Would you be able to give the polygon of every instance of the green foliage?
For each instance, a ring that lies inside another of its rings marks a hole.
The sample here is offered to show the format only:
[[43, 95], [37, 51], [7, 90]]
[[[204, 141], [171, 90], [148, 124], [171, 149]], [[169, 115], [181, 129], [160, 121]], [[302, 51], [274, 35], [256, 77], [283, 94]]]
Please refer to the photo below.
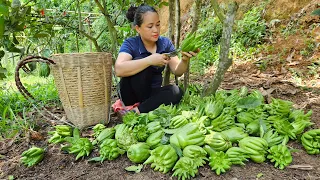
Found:
[[[244, 59], [248, 59], [258, 52], [257, 44], [258, 45], [263, 42], [263, 38], [266, 34], [266, 23], [261, 14], [264, 6], [261, 6], [253, 8], [244, 14], [243, 18], [236, 22], [235, 29], [232, 37], [231, 48], [231, 53], [235, 56], [240, 56]], [[219, 54], [220, 48], [219, 44], [222, 36], [223, 25], [222, 24], [217, 17], [212, 17], [209, 11], [201, 18], [203, 19], [199, 26], [197, 33], [202, 36], [203, 46], [202, 44], [201, 50], [198, 54], [196, 61], [191, 61], [191, 72], [203, 74], [205, 67], [213, 65], [219, 58]]]
[[[0, 81], [1, 86], [0, 91], [0, 133], [2, 136], [0, 138], [6, 138], [14, 136], [19, 130], [27, 129], [31, 127], [36, 128], [35, 125], [36, 122], [33, 116], [27, 115], [28, 112], [36, 111], [33, 105], [34, 105], [39, 109], [44, 106], [61, 106], [58, 96], [58, 93], [54, 84], [53, 78], [49, 76], [49, 79], [44, 79], [37, 77], [29, 77], [27, 78], [23, 78], [22, 81], [31, 94], [34, 96], [37, 101], [33, 102], [27, 101], [16, 89], [13, 84], [13, 81], [2, 82]], [[39, 81], [36, 83], [31, 83], [32, 81], [34, 82]]]
[[233, 43], [238, 43], [244, 47], [252, 47], [262, 42], [262, 39], [266, 32], [266, 23], [264, 19], [262, 18], [262, 14], [263, 6], [259, 7], [255, 7], [250, 10], [246, 13], [244, 15], [243, 19], [239, 20], [236, 24], [237, 24], [237, 28], [234, 34], [233, 35]]
[[314, 10], [311, 14], [311, 15], [315, 15], [320, 16], [320, 9], [318, 9]]
[[211, 65], [219, 58], [219, 52], [220, 48], [218, 45], [220, 41], [220, 39], [222, 35], [222, 25], [217, 17], [213, 18], [209, 18], [201, 23], [197, 32], [199, 34], [202, 36], [202, 41], [203, 43], [200, 51], [197, 57], [197, 61], [191, 61], [192, 65], [191, 66], [191, 71], [194, 72], [203, 72], [204, 67]]

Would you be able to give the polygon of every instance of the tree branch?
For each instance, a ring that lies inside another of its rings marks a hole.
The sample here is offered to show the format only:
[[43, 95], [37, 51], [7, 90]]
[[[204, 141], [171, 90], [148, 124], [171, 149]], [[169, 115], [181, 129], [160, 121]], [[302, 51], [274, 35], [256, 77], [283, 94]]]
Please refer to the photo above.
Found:
[[102, 34], [108, 27], [107, 27], [103, 29], [98, 35], [95, 39], [98, 40], [99, 38]]
[[[201, 7], [201, 0], [196, 0], [195, 2], [194, 15], [192, 23], [192, 28], [190, 33], [193, 33], [197, 31], [199, 22]], [[186, 72], [184, 74], [184, 91], [186, 92], [187, 89], [189, 84], [190, 66], [190, 62], [189, 60]]]
[[208, 95], [213, 94], [216, 92], [222, 81], [225, 73], [231, 65], [233, 60], [229, 58], [229, 52], [230, 48], [232, 31], [236, 12], [238, 8], [238, 6], [236, 2], [234, 2], [229, 4], [228, 9], [227, 16], [225, 20], [224, 20], [222, 37], [221, 40], [221, 44], [219, 62], [217, 70], [214, 76], [214, 78], [212, 82], [209, 86], [204, 89], [203, 95]]
[[[97, 5], [104, 15], [104, 16], [106, 19], [108, 27], [109, 32], [111, 36], [111, 53], [115, 56], [117, 54], [116, 49], [118, 45], [117, 36], [117, 32], [114, 26], [114, 23], [111, 21], [109, 13], [108, 13], [106, 8], [103, 7], [99, 1], [100, 0], [94, 0]], [[106, 5], [106, 2], [104, 2], [104, 5]]]
[[211, 3], [214, 9], [215, 14], [217, 15], [221, 23], [223, 24], [225, 19], [226, 19], [224, 14], [223, 13], [223, 12], [218, 3], [217, 0], [211, 0]]
[[[174, 15], [175, 10], [174, 12], [175, 7], [174, 4], [174, 0], [170, 0], [168, 1], [169, 5], [169, 16], [168, 20], [169, 24], [168, 31], [168, 36], [171, 41], [174, 42], [174, 20], [175, 22]], [[166, 65], [164, 76], [163, 86], [168, 85], [170, 80], [170, 73], [171, 75], [170, 69], [168, 65]]]

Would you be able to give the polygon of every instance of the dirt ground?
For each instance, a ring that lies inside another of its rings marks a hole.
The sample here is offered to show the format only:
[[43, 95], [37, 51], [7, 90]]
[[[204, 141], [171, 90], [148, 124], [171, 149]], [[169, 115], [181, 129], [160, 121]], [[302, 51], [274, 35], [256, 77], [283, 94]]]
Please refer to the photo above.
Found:
[[[52, 146], [48, 144], [46, 140], [35, 141], [31, 139], [29, 144], [26, 139], [21, 139], [10, 147], [4, 157], [0, 161], [1, 172], [0, 178], [7, 179], [10, 174], [17, 179], [171, 179], [172, 172], [165, 174], [151, 170], [149, 166], [145, 166], [141, 172], [136, 174], [124, 171], [126, 167], [133, 165], [125, 155], [113, 161], [106, 161], [102, 163], [90, 163], [86, 160], [94, 156], [97, 156], [97, 152], [91, 153], [90, 157], [76, 161], [74, 155], [64, 153], [60, 151], [59, 145]], [[306, 110], [313, 109], [312, 121], [316, 124], [312, 128], [320, 128], [320, 104], [319, 95], [320, 89], [314, 88], [303, 90], [288, 81], [286, 81], [273, 74], [268, 76], [267, 71], [259, 74], [259, 72], [254, 65], [244, 64], [240, 65], [234, 65], [233, 70], [227, 73], [221, 88], [226, 89], [238, 88], [245, 85], [250, 89], [259, 89], [265, 94], [267, 99], [273, 97], [289, 100], [294, 102], [296, 107]], [[311, 170], [304, 170], [292, 168], [287, 168], [284, 170], [277, 169], [269, 162], [259, 164], [248, 162], [245, 167], [236, 166], [232, 166], [231, 170], [224, 174], [219, 176], [215, 175], [210, 169], [208, 165], [200, 168], [198, 174], [195, 179], [257, 179], [258, 174], [263, 175], [258, 179], [264, 179], [268, 180], [273, 179], [320, 179], [320, 155], [308, 155], [298, 141], [293, 142], [289, 142], [289, 147], [299, 150], [298, 152], [293, 152], [293, 161], [291, 165], [307, 165], [311, 167]], [[31, 145], [36, 145], [42, 147], [47, 147], [44, 160], [35, 167], [27, 168], [19, 163], [20, 154]], [[47, 139], [46, 131], [50, 127], [48, 123], [43, 123], [40, 132], [43, 137]], [[113, 114], [109, 126], [113, 126], [121, 121]], [[208, 73], [206, 79], [210, 79], [212, 73]]]
[[[274, 33], [269, 39], [270, 48], [257, 55], [258, 62], [265, 63], [266, 69], [261, 71], [257, 66], [257, 63], [249, 62], [243, 63], [236, 61], [225, 75], [225, 79], [221, 86], [222, 89], [231, 89], [246, 86], [250, 89], [259, 89], [269, 102], [273, 97], [293, 101], [295, 107], [306, 111], [313, 110], [312, 120], [315, 124], [311, 128], [320, 128], [320, 89], [319, 68], [312, 71], [315, 74], [311, 75], [309, 65], [319, 60], [320, 55], [319, 50], [320, 28], [316, 28], [312, 30], [308, 29], [311, 23], [320, 23], [319, 19], [304, 17], [300, 17], [300, 22], [293, 21], [298, 25], [303, 25], [304, 28], [294, 34], [290, 34], [285, 38], [278, 34], [281, 24], [274, 28]], [[131, 179], [135, 180], [146, 179], [171, 179], [172, 172], [165, 174], [152, 170], [149, 165], [144, 167], [142, 171], [136, 174], [128, 172], [123, 168], [133, 165], [125, 155], [113, 161], [106, 161], [102, 163], [90, 163], [86, 160], [98, 155], [96, 150], [88, 157], [75, 161], [75, 156], [61, 151], [59, 145], [52, 146], [47, 143], [47, 131], [52, 128], [52, 124], [46, 121], [42, 121], [39, 124], [38, 134], [32, 132], [30, 137], [26, 137], [22, 139], [17, 138], [13, 144], [10, 140], [4, 142], [0, 142], [0, 152], [3, 156], [0, 159], [0, 179], [7, 179], [11, 175], [16, 179], [69, 179]], [[226, 173], [219, 176], [212, 172], [207, 164], [200, 168], [198, 175], [193, 179], [230, 179], [234, 180], [261, 179], [268, 180], [275, 179], [291, 179], [289, 180], [302, 179], [313, 180], [320, 179], [320, 155], [308, 155], [301, 145], [298, 141], [289, 142], [288, 146], [299, 151], [292, 152], [293, 158], [292, 164], [284, 170], [275, 169], [270, 162], [266, 162], [259, 164], [248, 162], [244, 167], [234, 166]], [[28, 168], [20, 164], [19, 159], [22, 152], [33, 145], [43, 147], [47, 147], [45, 157], [41, 163], [34, 167]], [[195, 83], [199, 83], [205, 86], [211, 81], [216, 69], [213, 67], [208, 70], [204, 76], [192, 77], [191, 82]], [[307, 46], [308, 40], [315, 40], [316, 45], [311, 55], [302, 56], [301, 51]], [[108, 126], [113, 126], [121, 122], [114, 113]], [[315, 7], [315, 0], [313, 5], [305, 6], [309, 13]], [[53, 113], [62, 116], [62, 111], [57, 109], [52, 109]], [[308, 166], [310, 170], [304, 170], [294, 166]], [[89, 133], [85, 131], [83, 135]], [[301, 79], [298, 84], [299, 77]]]

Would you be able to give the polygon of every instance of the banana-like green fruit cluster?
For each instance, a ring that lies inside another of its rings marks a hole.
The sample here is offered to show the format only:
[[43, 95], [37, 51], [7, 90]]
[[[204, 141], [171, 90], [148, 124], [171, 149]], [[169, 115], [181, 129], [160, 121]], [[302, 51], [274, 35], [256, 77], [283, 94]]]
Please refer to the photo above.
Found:
[[308, 154], [320, 154], [320, 129], [312, 129], [312, 130], [305, 132], [301, 137], [301, 141], [303, 146], [306, 150]]
[[265, 122], [268, 124], [270, 124], [278, 133], [282, 135], [287, 136], [291, 139], [296, 139], [296, 134], [294, 132], [294, 128], [287, 117], [284, 116], [286, 115], [282, 115], [278, 114], [280, 115], [276, 115], [270, 116], [268, 117]]
[[279, 145], [272, 146], [269, 150], [268, 149], [269, 155], [266, 157], [271, 160], [270, 161], [275, 163], [274, 167], [281, 169], [283, 169], [287, 166], [292, 162], [292, 158], [291, 153], [287, 147], [288, 146], [284, 145], [281, 144]]
[[226, 152], [226, 153], [232, 164], [240, 165], [244, 166], [245, 165], [244, 162], [247, 162], [249, 157], [246, 152], [246, 151], [241, 148], [237, 147], [233, 147], [229, 148]]
[[118, 149], [117, 143], [115, 139], [106, 139], [101, 143], [99, 152], [100, 154], [101, 162], [102, 162], [107, 159], [108, 160], [113, 160], [120, 156], [122, 153], [123, 155], [125, 151], [119, 148]]
[[204, 111], [205, 115], [209, 117], [210, 119], [214, 119], [220, 115], [224, 107], [222, 102], [218, 101], [209, 101], [205, 106]]
[[239, 127], [233, 127], [229, 129], [221, 132], [224, 135], [233, 143], [236, 143], [242, 139], [249, 136], [248, 135], [248, 134], [244, 132], [243, 128]]
[[282, 144], [284, 140], [285, 141], [284, 145], [285, 144], [287, 143], [289, 139], [288, 136], [280, 135], [275, 131], [275, 132], [272, 130], [270, 130], [268, 131], [263, 135], [263, 140], [264, 138], [267, 142], [269, 147], [270, 147], [281, 144], [281, 142]]
[[100, 143], [104, 141], [106, 139], [113, 139], [115, 136], [115, 132], [116, 132], [115, 128], [111, 127], [113, 128], [107, 128], [103, 129], [92, 143], [94, 145], [98, 143]]
[[234, 116], [230, 115], [231, 114], [226, 114], [222, 113], [220, 116], [211, 121], [211, 126], [213, 127], [212, 130], [220, 132], [228, 129], [234, 125], [235, 123]]
[[22, 156], [20, 160], [25, 166], [30, 167], [39, 163], [43, 159], [44, 155], [44, 149], [36, 147], [31, 147], [31, 148], [23, 152], [21, 155]]
[[162, 129], [162, 127], [159, 121], [155, 121], [151, 122], [147, 124], [147, 128], [149, 133], [150, 134], [154, 133]]
[[211, 132], [210, 134], [205, 136], [205, 138], [204, 142], [210, 146], [210, 147], [216, 151], [225, 151], [230, 148], [232, 147], [232, 143], [229, 141], [228, 137], [223, 134], [219, 132]]
[[161, 141], [164, 134], [164, 131], [162, 130], [158, 130], [157, 132], [153, 133], [147, 138], [146, 142], [150, 147], [151, 149], [155, 149], [157, 147], [161, 145]]
[[236, 91], [230, 90], [234, 92], [230, 92], [233, 93], [225, 99], [224, 102], [224, 106], [226, 107], [235, 108], [237, 106], [237, 102], [239, 101], [241, 97], [240, 98], [239, 92], [238, 90], [234, 90]]
[[102, 124], [96, 124], [92, 129], [94, 132], [94, 137], [98, 137], [101, 132], [106, 128], [106, 126]]
[[148, 128], [145, 124], [137, 124], [139, 125], [135, 125], [133, 129], [133, 134], [135, 138], [136, 139], [140, 142], [145, 142], [148, 137], [149, 137], [149, 133]]
[[239, 141], [239, 147], [245, 151], [249, 156], [252, 161], [257, 163], [261, 163], [265, 161], [265, 156], [267, 152], [268, 146], [268, 144], [266, 140], [262, 138], [256, 137], [247, 137]]
[[176, 115], [178, 116], [173, 116], [175, 117], [171, 118], [169, 127], [172, 129], [180, 128], [181, 127], [189, 123], [189, 122], [185, 116], [181, 115]]
[[130, 160], [132, 162], [136, 163], [140, 163], [144, 162], [148, 157], [149, 159], [150, 153], [150, 146], [145, 143], [140, 143], [142, 142], [135, 144], [130, 146], [127, 152], [127, 156]]
[[209, 159], [206, 157], [207, 153], [204, 149], [199, 146], [195, 145], [189, 145], [183, 149], [183, 156], [191, 158], [194, 162], [194, 164], [197, 168], [207, 163], [204, 161]]
[[57, 143], [64, 142], [64, 137], [68, 137], [72, 136], [72, 127], [71, 127], [67, 125], [57, 125], [53, 128], [55, 128], [55, 131], [51, 131], [47, 133], [52, 135], [48, 141], [50, 143], [56, 144]]
[[172, 176], [178, 176], [178, 180], [182, 179], [180, 180], [190, 179], [192, 177], [196, 177], [194, 176], [198, 173], [198, 169], [197, 167], [194, 163], [193, 159], [192, 159], [188, 157], [181, 157], [177, 162], [174, 167], [173, 170], [174, 172]]
[[182, 127], [170, 137], [170, 144], [174, 145], [179, 148], [184, 149], [186, 146], [191, 145], [196, 145], [200, 146], [203, 145], [205, 136], [199, 131], [199, 127], [198, 124], [194, 123], [190, 123]]
[[259, 120], [255, 120], [253, 121], [246, 126], [246, 132], [251, 135], [254, 136], [258, 136], [260, 131], [259, 132], [260, 128]]
[[266, 105], [266, 109], [267, 109], [270, 115], [274, 115], [287, 116], [291, 111], [293, 107], [293, 102], [280, 99], [277, 99], [273, 98], [271, 103]]
[[151, 162], [151, 168], [154, 168], [155, 171], [159, 171], [163, 173], [167, 173], [168, 172], [173, 168], [175, 164], [178, 159], [178, 156], [175, 150], [172, 146], [168, 145], [161, 145], [150, 152], [151, 155], [150, 156], [144, 163], [145, 164], [150, 164]]
[[133, 133], [131, 127], [125, 124], [119, 124], [115, 126], [116, 133], [115, 134], [115, 138], [117, 142], [118, 147], [124, 150], [128, 150], [128, 148], [132, 145], [137, 143], [137, 141]]
[[289, 122], [290, 120], [292, 127], [293, 125], [293, 134], [294, 132], [297, 136], [298, 135], [303, 133], [305, 128], [309, 127], [315, 123], [312, 123], [311, 120], [311, 116], [313, 111], [311, 110], [310, 110], [305, 114], [303, 110], [294, 110], [290, 113], [289, 118]]
[[225, 173], [226, 171], [230, 169], [232, 164], [230, 158], [229, 160], [228, 155], [221, 151], [220, 152], [216, 152], [210, 153], [209, 162], [209, 166], [210, 166], [212, 171], [215, 171], [217, 175], [220, 175], [221, 173]]
[[66, 141], [70, 143], [71, 145], [71, 146], [67, 148], [68, 152], [73, 154], [77, 154], [76, 159], [77, 160], [81, 157], [85, 156], [89, 156], [89, 155], [93, 149], [93, 146], [89, 139], [85, 138], [66, 138]]
[[203, 37], [199, 36], [195, 36], [197, 35], [194, 33], [190, 34], [188, 34], [185, 39], [181, 42], [181, 51], [188, 52], [192, 51], [196, 51], [197, 49], [201, 47], [202, 43], [201, 38]]

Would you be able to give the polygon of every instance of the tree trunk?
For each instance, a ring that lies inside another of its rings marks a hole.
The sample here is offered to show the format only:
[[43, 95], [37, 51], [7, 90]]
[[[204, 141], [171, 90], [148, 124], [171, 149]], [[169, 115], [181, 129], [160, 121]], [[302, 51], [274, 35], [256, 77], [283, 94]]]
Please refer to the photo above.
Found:
[[217, 1], [218, 0], [211, 0], [211, 3], [214, 9], [215, 15], [218, 16], [219, 19], [222, 24], [223, 24], [225, 19], [226, 19], [222, 11], [222, 10], [219, 5]]
[[[169, 20], [168, 35], [169, 39], [173, 42], [174, 42], [174, 12], [175, 12], [174, 9], [175, 9], [174, 6], [174, 0], [170, 0], [168, 1], [169, 5], [169, 17], [168, 22]], [[163, 86], [168, 85], [170, 81], [170, 69], [168, 65], [167, 65], [165, 69], [164, 76]]]
[[[197, 31], [200, 18], [201, 4], [201, 0], [196, 0], [195, 3], [194, 15], [192, 25], [191, 33], [193, 33]], [[190, 65], [190, 61], [189, 60], [187, 70], [184, 74], [184, 91], [186, 92], [187, 89], [189, 84]]]
[[78, 32], [76, 35], [76, 44], [77, 52], [79, 53], [80, 52], [79, 47], [79, 41]]
[[80, 31], [84, 30], [82, 28], [82, 20], [80, 19], [82, 19], [81, 15], [81, 11], [80, 4], [79, 0], [77, 0], [77, 4], [78, 14], [79, 28], [79, 32]]
[[217, 90], [221, 83], [224, 77], [224, 75], [227, 70], [231, 65], [233, 60], [229, 58], [229, 54], [231, 39], [235, 15], [238, 8], [237, 2], [233, 2], [228, 5], [228, 10], [227, 14], [226, 19], [223, 20], [224, 24], [223, 25], [223, 30], [221, 42], [220, 54], [218, 67], [216, 72], [212, 83], [210, 83], [209, 87], [205, 88], [203, 95], [207, 95], [214, 94]]
[[[180, 18], [181, 14], [180, 5], [180, 0], [175, 0], [175, 47], [178, 48], [180, 43], [180, 37], [181, 25]], [[179, 77], [175, 76], [175, 82], [178, 86], [178, 78]]]

